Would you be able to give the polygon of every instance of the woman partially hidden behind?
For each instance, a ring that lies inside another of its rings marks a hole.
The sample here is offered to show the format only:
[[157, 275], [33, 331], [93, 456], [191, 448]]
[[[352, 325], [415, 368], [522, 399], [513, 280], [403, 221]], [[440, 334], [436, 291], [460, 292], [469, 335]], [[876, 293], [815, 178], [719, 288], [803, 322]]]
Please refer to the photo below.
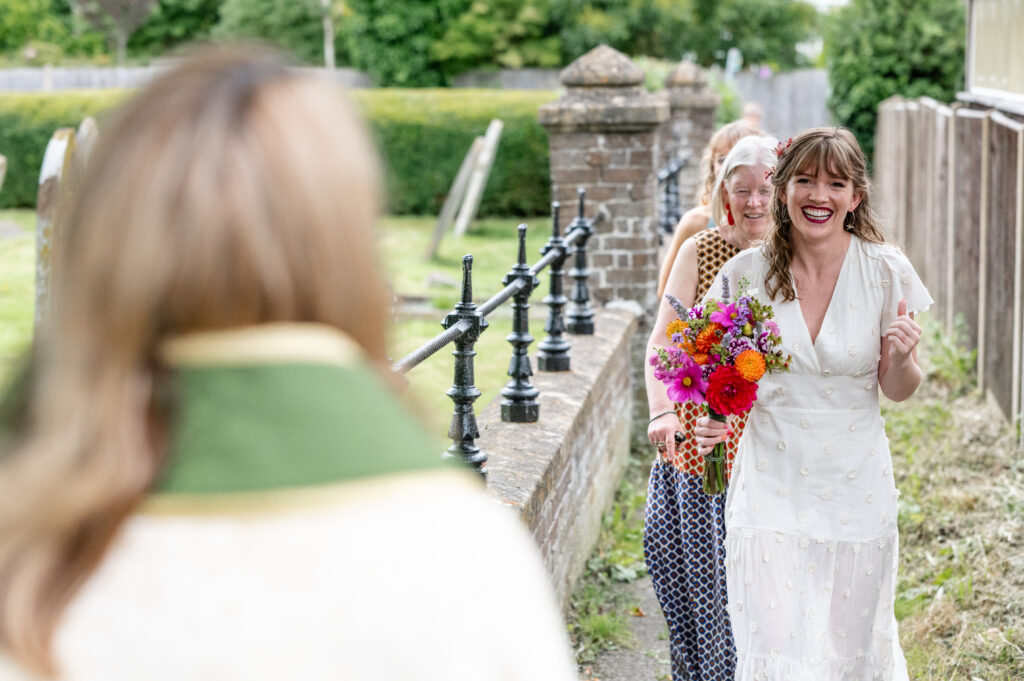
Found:
[[[791, 371], [762, 379], [737, 455], [725, 508], [728, 600], [737, 651], [737, 681], [902, 681], [908, 678], [893, 611], [898, 559], [897, 506], [892, 463], [880, 413], [878, 390], [896, 402], [910, 397], [922, 379], [915, 352], [921, 335], [912, 313], [924, 311], [933, 302], [905, 255], [883, 239], [871, 210], [864, 158], [853, 136], [843, 129], [823, 128], [806, 131], [781, 150], [773, 176], [772, 223], [764, 245], [742, 252], [723, 267], [733, 291], [744, 277], [763, 302], [772, 304], [786, 351], [792, 355]], [[724, 425], [703, 417], [694, 431], [702, 454], [723, 438]], [[722, 275], [707, 295], [722, 296]]]

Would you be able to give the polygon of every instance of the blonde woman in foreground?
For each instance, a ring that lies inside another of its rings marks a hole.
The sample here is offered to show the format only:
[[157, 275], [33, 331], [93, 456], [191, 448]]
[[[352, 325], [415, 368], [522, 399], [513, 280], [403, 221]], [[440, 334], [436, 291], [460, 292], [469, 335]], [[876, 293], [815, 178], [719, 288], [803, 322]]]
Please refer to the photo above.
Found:
[[480, 679], [575, 679], [564, 628], [531, 541], [511, 514], [487, 497], [472, 473], [439, 467], [437, 451], [384, 379], [388, 295], [377, 266], [373, 232], [379, 198], [378, 163], [365, 130], [334, 87], [287, 67], [272, 53], [234, 48], [203, 52], [159, 77], [108, 120], [66, 216], [46, 334], [37, 340], [33, 369], [6, 398], [0, 433], [0, 680], [45, 678], [81, 681]]

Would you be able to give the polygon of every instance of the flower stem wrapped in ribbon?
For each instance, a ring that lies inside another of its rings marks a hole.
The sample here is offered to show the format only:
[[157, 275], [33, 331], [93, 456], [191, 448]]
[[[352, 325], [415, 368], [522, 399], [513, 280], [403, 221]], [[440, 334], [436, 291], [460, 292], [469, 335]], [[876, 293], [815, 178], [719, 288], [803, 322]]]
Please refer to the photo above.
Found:
[[[747, 290], [747, 282], [742, 279], [736, 299], [730, 303], [728, 277], [723, 277], [723, 297], [688, 309], [670, 295], [666, 297], [676, 311], [678, 318], [670, 322], [666, 330], [671, 345], [656, 349], [650, 360], [656, 378], [666, 384], [668, 397], [677, 402], [687, 401], [705, 405], [709, 418], [725, 423], [728, 416], [743, 414], [752, 407], [757, 398], [757, 383], [765, 374], [788, 370], [790, 357], [782, 353], [779, 329], [773, 318], [772, 308], [756, 299], [756, 291]], [[723, 494], [727, 486], [724, 443], [718, 443], [705, 458], [703, 489], [708, 494]]]

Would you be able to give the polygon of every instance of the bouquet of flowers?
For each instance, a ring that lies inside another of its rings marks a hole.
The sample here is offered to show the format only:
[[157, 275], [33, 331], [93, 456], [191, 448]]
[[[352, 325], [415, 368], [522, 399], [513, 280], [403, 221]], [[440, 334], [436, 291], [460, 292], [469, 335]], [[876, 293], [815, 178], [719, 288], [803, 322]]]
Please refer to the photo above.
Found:
[[[747, 280], [741, 280], [740, 289], [734, 301], [730, 302], [728, 277], [723, 276], [723, 297], [688, 309], [670, 294], [666, 296], [677, 313], [677, 318], [669, 323], [666, 333], [672, 345], [657, 349], [650, 359], [656, 378], [666, 384], [668, 397], [677, 402], [689, 401], [706, 406], [709, 417], [724, 423], [728, 415], [742, 414], [750, 409], [757, 397], [757, 383], [765, 373], [787, 371], [792, 357], [782, 354], [780, 331], [773, 319], [773, 308], [755, 299], [756, 290], [747, 290]], [[706, 493], [719, 494], [725, 491], [724, 443], [719, 443], [705, 458], [703, 488]]]

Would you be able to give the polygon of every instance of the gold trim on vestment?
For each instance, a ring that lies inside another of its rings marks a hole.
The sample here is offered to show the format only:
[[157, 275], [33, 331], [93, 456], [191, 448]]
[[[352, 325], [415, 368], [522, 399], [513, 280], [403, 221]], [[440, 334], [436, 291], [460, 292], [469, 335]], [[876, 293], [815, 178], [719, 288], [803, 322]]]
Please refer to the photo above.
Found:
[[169, 338], [161, 343], [158, 351], [160, 359], [169, 366], [212, 365], [229, 366], [280, 363], [311, 363], [350, 364], [363, 354], [355, 340], [337, 328], [320, 323], [272, 323], [233, 329], [196, 333]]
[[441, 491], [448, 489], [474, 489], [480, 491], [485, 489], [478, 476], [469, 471], [456, 469], [412, 471], [351, 480], [333, 484], [296, 488], [224, 493], [154, 493], [144, 500], [138, 512], [144, 515], [254, 515], [363, 502], [387, 495], [401, 495], [408, 492], [420, 491], [428, 487]]

